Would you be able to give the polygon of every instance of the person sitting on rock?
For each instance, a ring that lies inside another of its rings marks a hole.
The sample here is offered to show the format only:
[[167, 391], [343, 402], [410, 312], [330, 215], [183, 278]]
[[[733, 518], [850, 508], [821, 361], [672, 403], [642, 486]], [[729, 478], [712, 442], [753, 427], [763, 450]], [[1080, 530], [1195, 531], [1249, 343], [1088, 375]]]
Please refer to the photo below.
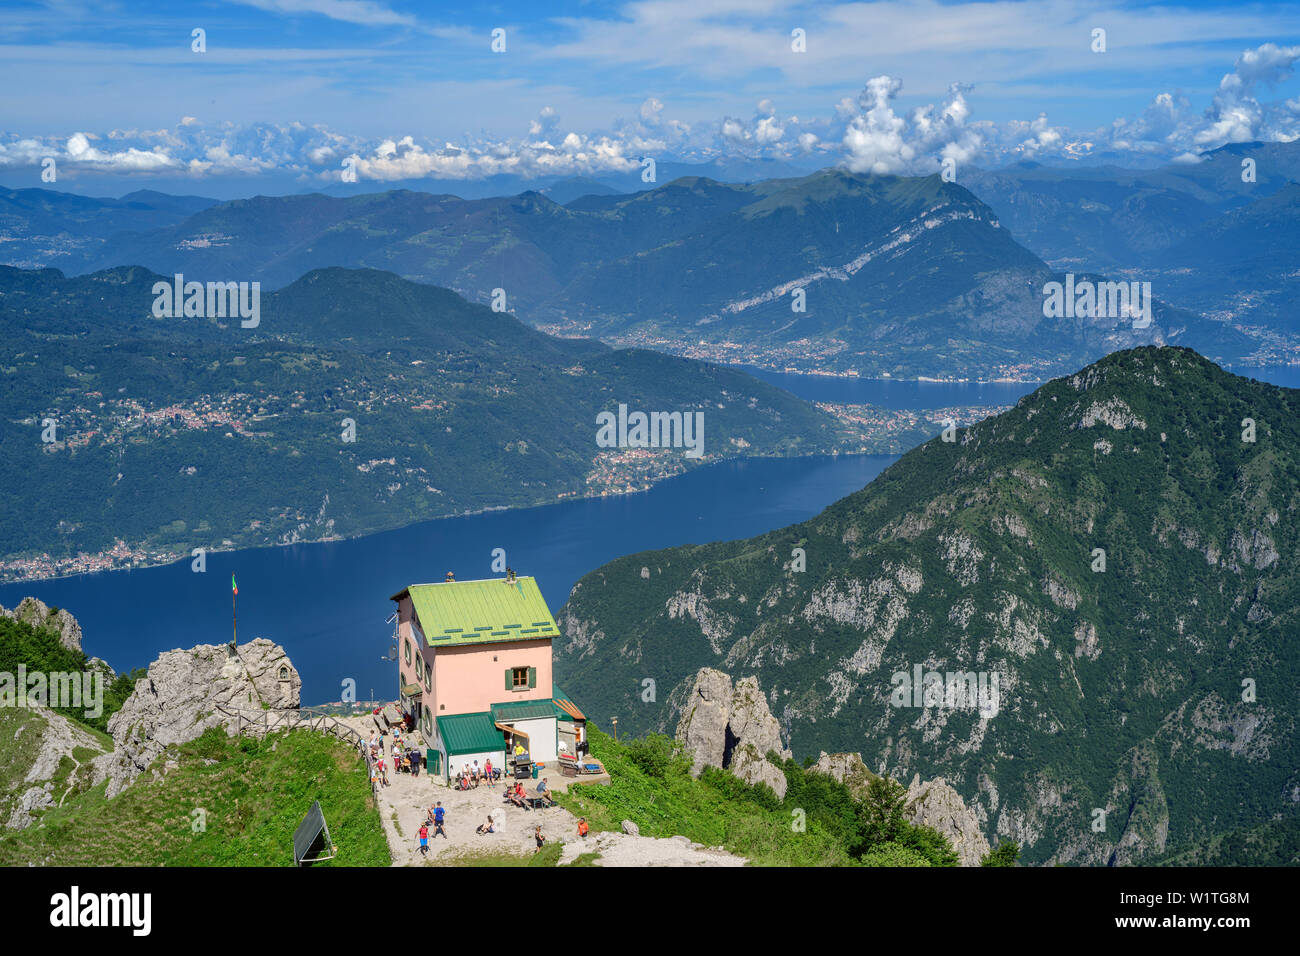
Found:
[[549, 789], [548, 785], [547, 778], [543, 777], [536, 788], [538, 796], [544, 800], [548, 806], [553, 806], [555, 801]]
[[489, 815], [486, 822], [484, 824], [480, 824], [476, 831], [479, 834], [489, 834], [495, 832], [493, 817]]

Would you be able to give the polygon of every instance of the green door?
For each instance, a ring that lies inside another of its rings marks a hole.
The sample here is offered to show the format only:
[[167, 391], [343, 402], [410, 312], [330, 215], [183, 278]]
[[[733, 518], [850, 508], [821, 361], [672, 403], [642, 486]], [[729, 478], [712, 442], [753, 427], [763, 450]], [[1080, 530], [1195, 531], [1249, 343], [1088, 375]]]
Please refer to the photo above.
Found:
[[429, 773], [434, 774], [440, 773], [441, 757], [440, 752], [430, 747], [426, 753], [426, 766]]

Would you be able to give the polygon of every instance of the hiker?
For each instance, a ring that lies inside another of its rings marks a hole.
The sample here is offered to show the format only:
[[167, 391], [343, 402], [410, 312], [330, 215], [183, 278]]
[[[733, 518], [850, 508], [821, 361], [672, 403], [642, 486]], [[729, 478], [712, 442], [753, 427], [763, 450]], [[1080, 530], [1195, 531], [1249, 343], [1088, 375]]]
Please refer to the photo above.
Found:
[[435, 837], [440, 834], [447, 838], [444, 827], [445, 810], [442, 807], [439, 801], [434, 808]]
[[519, 807], [527, 810], [528, 808], [523, 798], [522, 788], [518, 783], [513, 787], [508, 786], [505, 792], [505, 796], [510, 802]]
[[445, 582], [455, 582], [454, 573], [449, 570], [446, 574], [445, 578]]
[[418, 777], [422, 760], [420, 752], [417, 748], [412, 747], [408, 755], [410, 759], [411, 767], [411, 772], [413, 776]]
[[495, 832], [493, 817], [489, 815], [485, 824], [480, 824], [476, 831], [479, 834], [489, 834]]
[[472, 774], [471, 778], [476, 788], [478, 786], [481, 772], [478, 766], [478, 762], [476, 759], [473, 761]]
[[386, 764], [384, 758], [380, 757], [377, 764], [381, 781], [385, 787], [390, 786], [386, 771]]
[[547, 785], [547, 778], [543, 777], [538, 785], [536, 789], [539, 797], [545, 800], [548, 806], [553, 806], [555, 801]]
[[491, 783], [495, 781], [494, 770], [490, 758], [485, 760], [484, 775], [487, 782]]
[[585, 840], [589, 831], [589, 826], [585, 818], [579, 818], [577, 829], [578, 835]]
[[539, 852], [543, 847], [545, 842], [545, 838], [542, 834], [542, 829], [541, 825], [536, 825], [534, 836], [536, 843], [535, 853]]
[[428, 829], [427, 824], [420, 826], [418, 833], [420, 846], [420, 851], [423, 856], [427, 856], [428, 848]]

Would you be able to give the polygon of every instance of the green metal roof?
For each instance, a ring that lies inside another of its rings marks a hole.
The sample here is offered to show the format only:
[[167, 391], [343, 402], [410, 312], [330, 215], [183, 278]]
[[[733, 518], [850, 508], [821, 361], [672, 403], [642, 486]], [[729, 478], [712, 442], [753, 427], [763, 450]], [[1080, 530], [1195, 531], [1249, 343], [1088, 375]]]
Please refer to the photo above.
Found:
[[533, 577], [518, 577], [512, 584], [501, 578], [487, 580], [413, 585], [407, 589], [428, 645], [432, 647], [553, 638], [559, 636], [559, 631]]
[[491, 716], [494, 721], [509, 721], [550, 717], [554, 715], [555, 709], [551, 698], [492, 704], [491, 709]]
[[486, 712], [479, 713], [437, 717], [438, 732], [448, 756], [504, 750], [504, 734], [494, 726], [492, 715]]

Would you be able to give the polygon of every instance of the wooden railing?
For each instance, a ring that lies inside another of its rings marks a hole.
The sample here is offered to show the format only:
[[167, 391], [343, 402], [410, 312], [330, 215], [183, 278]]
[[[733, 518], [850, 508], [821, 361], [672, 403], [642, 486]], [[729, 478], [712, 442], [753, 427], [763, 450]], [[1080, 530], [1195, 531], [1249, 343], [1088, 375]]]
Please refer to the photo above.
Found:
[[378, 785], [375, 781], [374, 761], [366, 741], [358, 731], [348, 726], [335, 716], [296, 709], [269, 709], [251, 710], [231, 709], [219, 704], [215, 706], [219, 713], [235, 721], [236, 732], [241, 735], [248, 731], [260, 736], [284, 730], [307, 729], [326, 734], [353, 746], [363, 758], [373, 790], [377, 792]]

